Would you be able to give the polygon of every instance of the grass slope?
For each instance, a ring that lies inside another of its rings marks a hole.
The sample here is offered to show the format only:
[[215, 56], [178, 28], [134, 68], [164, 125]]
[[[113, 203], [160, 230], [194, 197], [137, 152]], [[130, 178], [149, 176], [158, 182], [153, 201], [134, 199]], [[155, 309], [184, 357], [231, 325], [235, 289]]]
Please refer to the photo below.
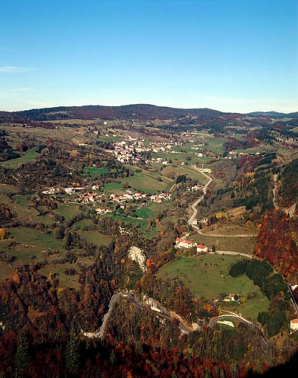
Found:
[[[180, 259], [165, 265], [158, 271], [157, 276], [161, 278], [173, 278], [178, 277], [191, 291], [195, 295], [209, 299], [216, 299], [220, 293], [226, 293], [227, 295], [231, 293], [246, 297], [248, 293], [257, 292], [257, 295], [252, 299], [247, 300], [243, 305], [240, 305], [238, 309], [243, 315], [255, 320], [259, 312], [266, 311], [269, 305], [269, 300], [262, 294], [257, 286], [245, 275], [234, 278], [228, 275], [230, 266], [243, 257], [236, 256], [224, 256], [223, 255], [202, 255], [189, 258], [180, 258]], [[231, 309], [231, 303], [227, 303], [226, 307]], [[225, 302], [222, 302], [222, 308], [225, 308]], [[235, 305], [232, 305], [235, 311], [236, 309]]]

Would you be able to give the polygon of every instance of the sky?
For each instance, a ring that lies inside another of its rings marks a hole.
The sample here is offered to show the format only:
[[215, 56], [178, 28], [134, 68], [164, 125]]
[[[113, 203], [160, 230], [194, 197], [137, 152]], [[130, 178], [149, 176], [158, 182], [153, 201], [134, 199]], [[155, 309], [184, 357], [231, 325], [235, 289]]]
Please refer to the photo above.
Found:
[[0, 0], [0, 110], [12, 111], [59, 106], [147, 104], [183, 108], [209, 108], [227, 112], [276, 111], [288, 113], [298, 111], [298, 0], [44, 0]]

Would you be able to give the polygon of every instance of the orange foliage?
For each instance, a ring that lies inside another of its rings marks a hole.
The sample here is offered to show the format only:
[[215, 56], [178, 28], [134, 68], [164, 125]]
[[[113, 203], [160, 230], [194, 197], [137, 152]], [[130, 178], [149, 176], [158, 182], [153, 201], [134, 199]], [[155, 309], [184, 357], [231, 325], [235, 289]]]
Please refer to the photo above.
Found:
[[12, 280], [13, 278], [13, 281], [19, 284], [20, 282], [20, 276], [16, 273], [17, 274], [13, 275]]

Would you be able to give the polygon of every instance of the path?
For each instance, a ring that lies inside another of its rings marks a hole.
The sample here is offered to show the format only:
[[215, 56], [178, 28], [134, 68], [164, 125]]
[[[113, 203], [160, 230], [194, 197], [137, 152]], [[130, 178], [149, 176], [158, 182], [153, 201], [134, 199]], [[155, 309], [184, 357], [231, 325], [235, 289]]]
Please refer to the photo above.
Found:
[[278, 183], [278, 178], [279, 174], [277, 173], [278, 174], [274, 174], [273, 177], [274, 186], [272, 192], [273, 190], [273, 204], [275, 209], [281, 209], [291, 217], [292, 217], [295, 215], [297, 202], [296, 202], [291, 206], [287, 208], [280, 208], [278, 205], [277, 196], [278, 188], [279, 190]]
[[207, 234], [203, 233], [201, 229], [196, 225], [192, 224], [193, 220], [196, 218], [197, 214], [197, 207], [200, 202], [204, 199], [204, 195], [206, 194], [208, 186], [209, 186], [212, 181], [212, 178], [207, 175], [206, 173], [202, 172], [196, 167], [193, 168], [196, 169], [208, 179], [207, 183], [204, 186], [202, 190], [203, 190], [203, 195], [200, 196], [191, 206], [193, 212], [188, 221], [188, 224], [192, 226], [201, 235], [213, 237], [233, 238], [238, 237], [255, 237], [258, 235], [252, 234], [245, 234], [231, 235], [211, 234]]
[[208, 179], [207, 183], [204, 185], [202, 191], [203, 191], [203, 195], [198, 198], [191, 206], [193, 213], [189, 219], [188, 222], [189, 225], [191, 225], [198, 230], [200, 229], [196, 226], [191, 224], [196, 217], [197, 215], [197, 205], [204, 199], [204, 195], [206, 195], [207, 189], [213, 179], [203, 172], [202, 172], [196, 167], [193, 168], [197, 170]]

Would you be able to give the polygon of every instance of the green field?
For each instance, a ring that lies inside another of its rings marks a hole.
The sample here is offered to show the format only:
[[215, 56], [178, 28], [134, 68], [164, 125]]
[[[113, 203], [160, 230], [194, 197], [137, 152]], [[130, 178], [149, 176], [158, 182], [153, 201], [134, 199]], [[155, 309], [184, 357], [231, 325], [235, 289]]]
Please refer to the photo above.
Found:
[[107, 174], [109, 172], [108, 169], [104, 168], [92, 167], [85, 167], [84, 170], [85, 170], [91, 174], [92, 175], [94, 174], [103, 175]]
[[132, 190], [138, 191], [142, 191], [146, 193], [152, 193], [152, 194], [160, 192], [168, 191], [174, 183], [174, 181], [166, 177], [160, 178], [159, 173], [158, 175], [145, 171], [140, 172], [136, 172], [134, 176], [127, 177], [121, 182], [126, 183], [130, 186]]
[[23, 163], [24, 164], [34, 160], [34, 159], [40, 154], [36, 152], [36, 148], [32, 148], [24, 153], [21, 157], [14, 159], [9, 160], [4, 162], [1, 162], [0, 165], [3, 167], [16, 169], [17, 168], [19, 163]]
[[94, 245], [101, 246], [107, 246], [111, 243], [112, 239], [109, 237], [100, 233], [99, 231], [95, 230], [92, 230], [88, 231], [82, 231], [78, 233], [89, 243], [93, 243]]
[[79, 205], [77, 204], [58, 204], [58, 208], [56, 209], [56, 213], [60, 214], [62, 216], [67, 220], [71, 219], [71, 217], [76, 215], [80, 210], [79, 209]]
[[[269, 304], [269, 299], [262, 294], [257, 286], [245, 274], [235, 278], [229, 276], [229, 267], [243, 257], [236, 256], [218, 255], [204, 255], [187, 258], [183, 257], [173, 262], [167, 264], [159, 269], [157, 276], [164, 279], [178, 277], [191, 291], [195, 295], [209, 299], [216, 299], [220, 293], [226, 293], [227, 295], [231, 293], [238, 294], [246, 298], [248, 293], [258, 292], [254, 299], [249, 299], [237, 308], [236, 305], [233, 305], [234, 309], [240, 311], [244, 316], [255, 319], [260, 311], [267, 311]], [[231, 309], [231, 302], [222, 302], [221, 307], [225, 309], [225, 303], [227, 308]]]
[[204, 138], [206, 138], [208, 145], [203, 147], [204, 149], [206, 148], [214, 153], [218, 155], [222, 155], [223, 153], [223, 145], [225, 141], [225, 139], [221, 138], [216, 138], [212, 136], [208, 136]]
[[114, 193], [118, 195], [123, 194], [125, 191], [122, 184], [120, 183], [106, 183], [104, 187], [104, 192], [108, 195]]
[[208, 179], [193, 166], [184, 165], [182, 166], [176, 166], [178, 167], [168, 166], [162, 170], [162, 175], [169, 177], [177, 177], [180, 175], [184, 175], [188, 178], [195, 180], [199, 180], [198, 181], [201, 185], [205, 185]]
[[[44, 257], [43, 251], [49, 248], [54, 249], [62, 249], [63, 240], [55, 240], [52, 235], [52, 233], [47, 234], [32, 228], [18, 227], [19, 228], [6, 229], [13, 237], [12, 239], [5, 240], [1, 242], [1, 250], [11, 254], [11, 255], [16, 256], [17, 259], [22, 261], [26, 264], [30, 262], [32, 257], [35, 256], [39, 260], [43, 259]], [[9, 245], [12, 242], [18, 243], [9, 247]]]
[[155, 219], [157, 216], [158, 212], [162, 209], [164, 209], [167, 204], [169, 207], [169, 203], [167, 202], [162, 203], [164, 204], [150, 203], [144, 207], [136, 209], [136, 216], [141, 218], [148, 219]]

